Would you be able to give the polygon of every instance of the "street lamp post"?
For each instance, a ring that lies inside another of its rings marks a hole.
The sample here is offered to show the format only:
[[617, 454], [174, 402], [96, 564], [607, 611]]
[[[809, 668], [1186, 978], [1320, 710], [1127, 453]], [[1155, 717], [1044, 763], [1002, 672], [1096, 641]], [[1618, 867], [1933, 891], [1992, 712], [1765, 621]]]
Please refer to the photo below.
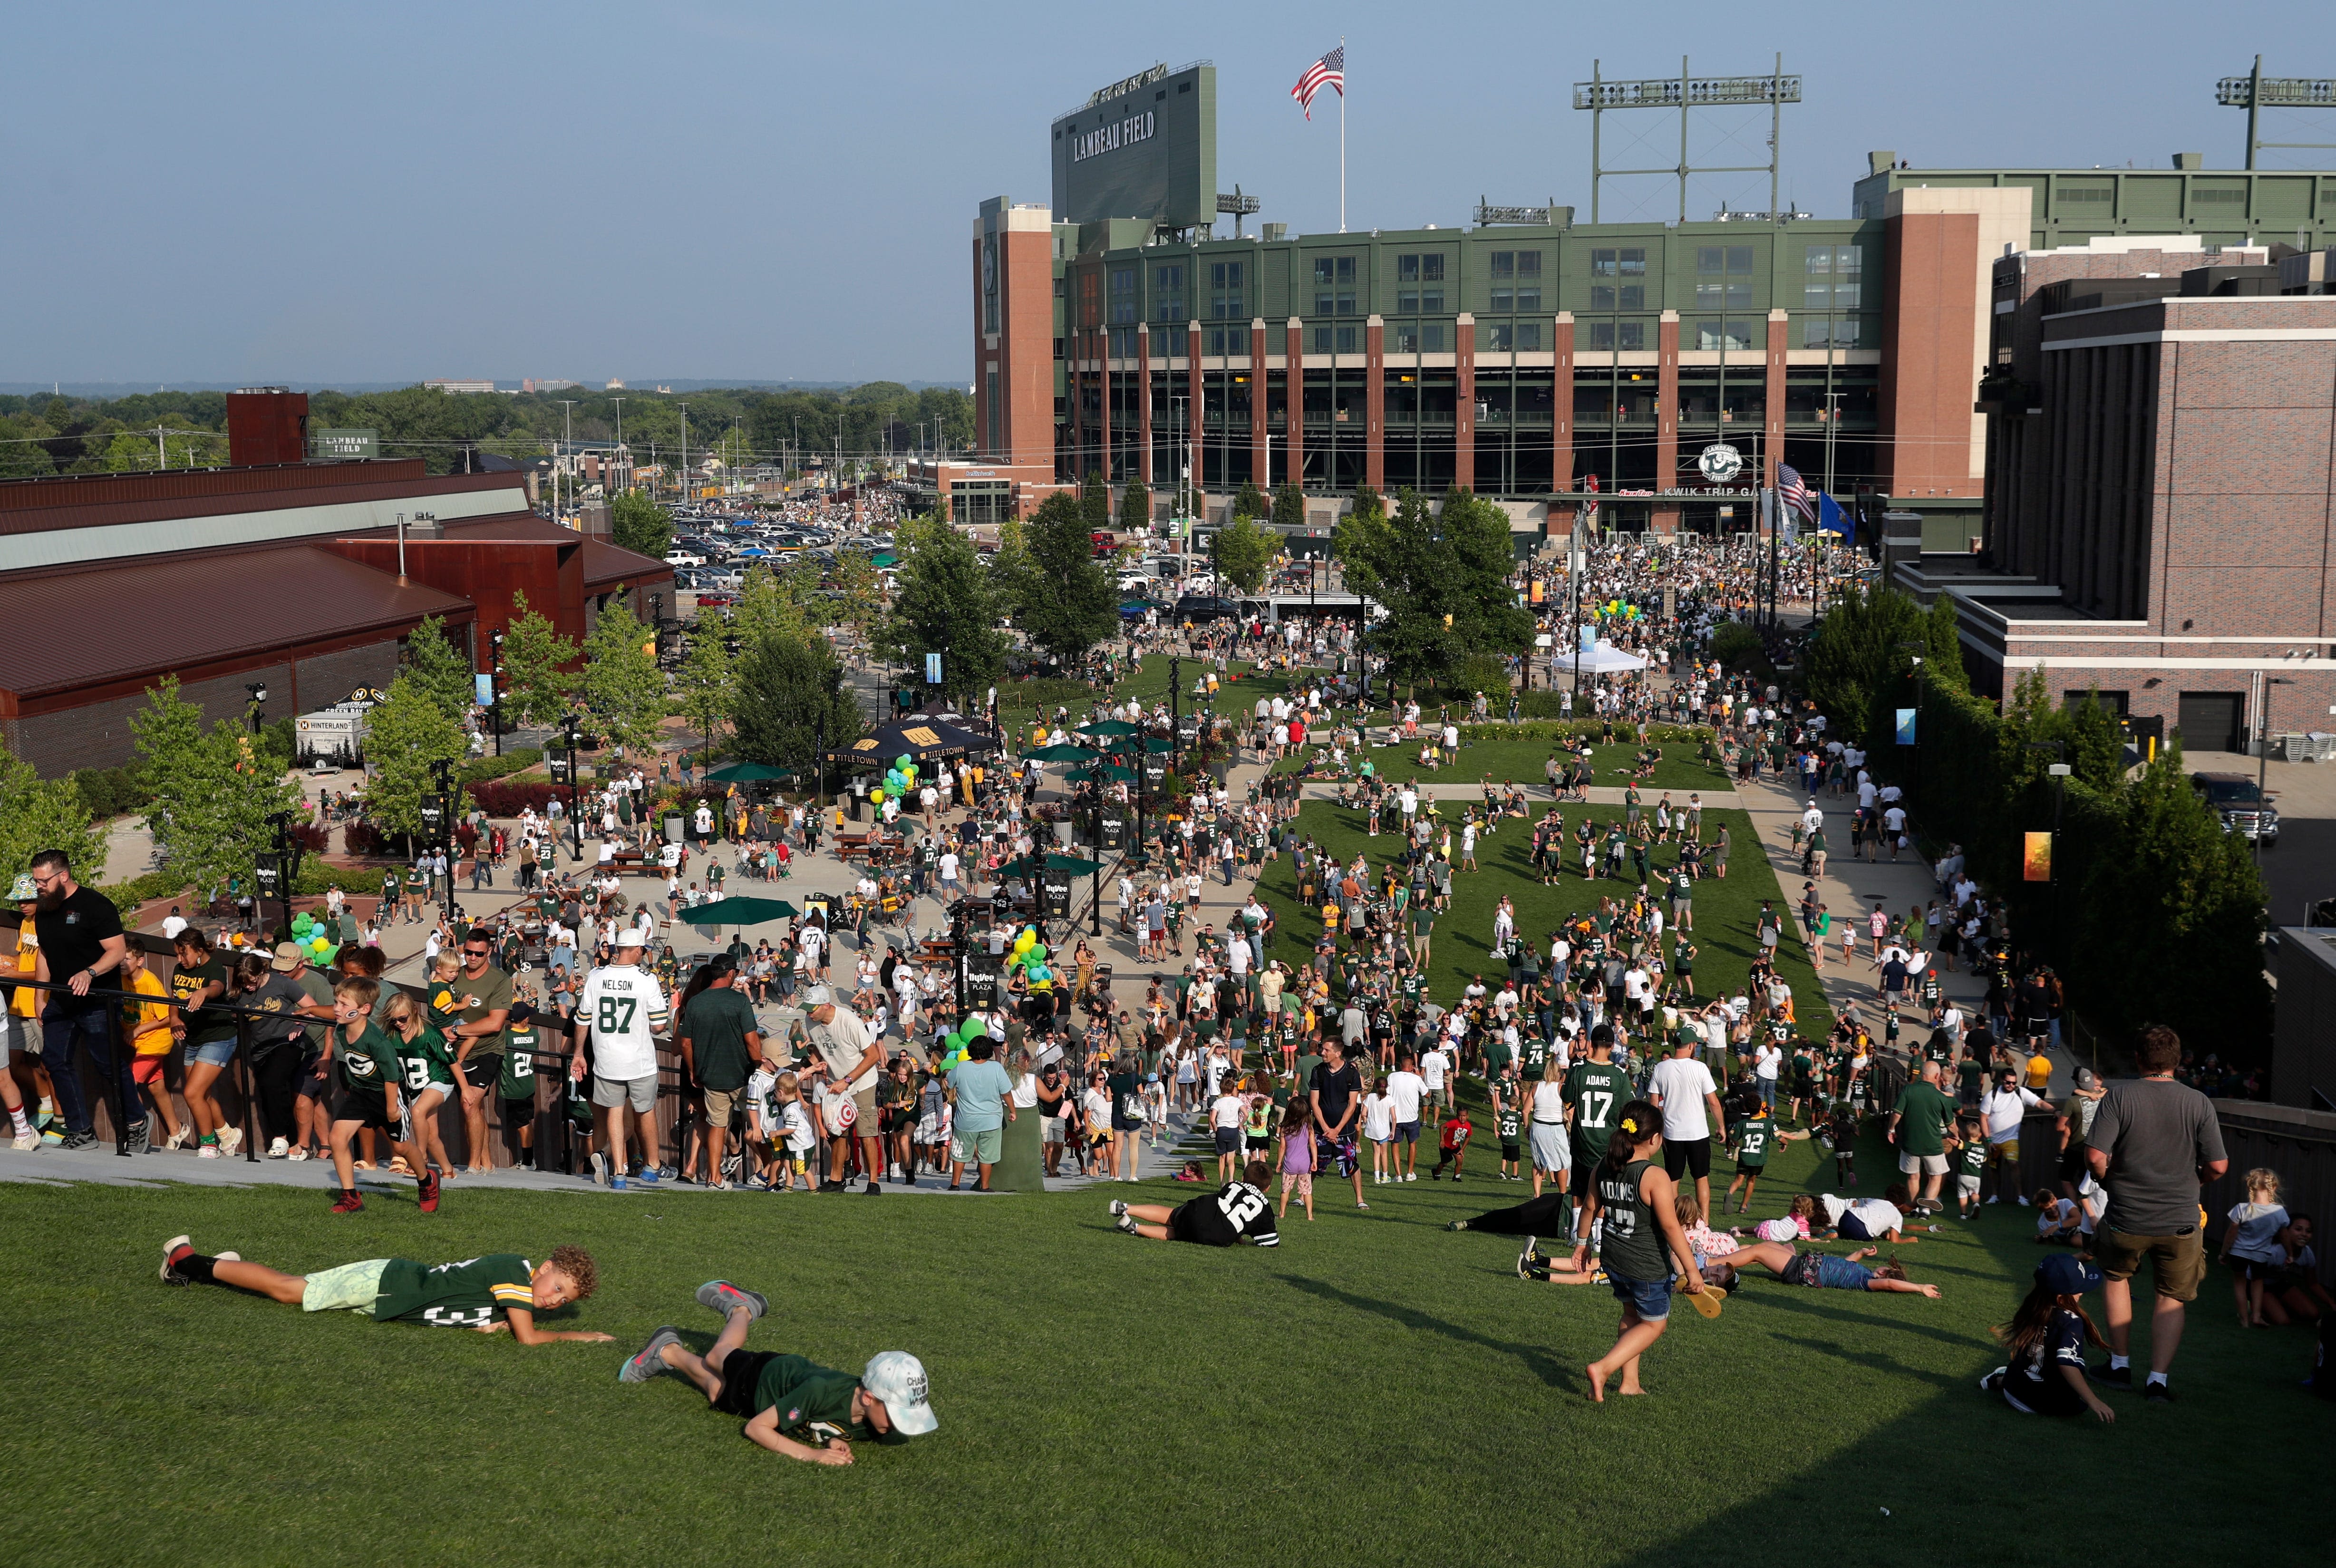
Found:
[[256, 736], [258, 730], [262, 707], [269, 696], [268, 689], [265, 682], [255, 682], [247, 686], [248, 699], [247, 718], [249, 733]]
[[2258, 772], [2257, 827], [2252, 844], [2253, 860], [2260, 872], [2263, 839], [2262, 813], [2268, 806], [2267, 784], [2267, 763], [2272, 732], [2270, 723], [2272, 687], [2297, 684], [2291, 678], [2265, 674], [2262, 708], [2257, 727]]
[[1927, 645], [1910, 641], [1901, 641], [1894, 645], [1897, 650], [1909, 653], [1917, 687], [1917, 699], [1915, 706], [1914, 765], [1914, 784], [1919, 795], [1922, 774], [1922, 755], [1924, 726], [1923, 712], [1925, 691], [1925, 663], [1921, 652]]
[[2060, 947], [2060, 868], [2061, 831], [2065, 796], [2065, 784], [2073, 769], [2065, 760], [2066, 745], [2058, 739], [2026, 743], [2026, 749], [2049, 751], [2056, 758], [2047, 770], [2054, 784], [2055, 805], [2049, 880], [2051, 886], [2051, 939], [2054, 956], [2059, 958]]
[[502, 679], [502, 653], [505, 633], [499, 629], [491, 635], [491, 687], [490, 723], [493, 733], [495, 754], [499, 758], [502, 754], [500, 706]]
[[579, 814], [580, 807], [577, 754], [581, 738], [582, 714], [572, 710], [564, 720], [564, 735], [569, 763], [569, 812], [572, 857], [580, 863], [581, 859]]
[[452, 913], [453, 833], [453, 796], [451, 776], [453, 762], [442, 759], [433, 764], [435, 789], [434, 800], [437, 816], [435, 849], [447, 859], [447, 870], [437, 891], [443, 911]]

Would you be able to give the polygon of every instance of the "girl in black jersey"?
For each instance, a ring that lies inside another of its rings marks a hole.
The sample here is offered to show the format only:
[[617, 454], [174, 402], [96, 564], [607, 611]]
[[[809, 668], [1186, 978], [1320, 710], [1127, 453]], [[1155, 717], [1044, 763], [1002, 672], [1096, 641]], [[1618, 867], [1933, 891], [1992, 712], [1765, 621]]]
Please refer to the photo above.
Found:
[[[1614, 1293], [1624, 1305], [1617, 1340], [1607, 1355], [1586, 1368], [1592, 1401], [1604, 1402], [1606, 1381], [1619, 1370], [1621, 1395], [1640, 1395], [1639, 1358], [1665, 1331], [1674, 1281], [1682, 1281], [1696, 1309], [1708, 1318], [1718, 1315], [1720, 1299], [1705, 1286], [1675, 1212], [1676, 1183], [1660, 1167], [1661, 1111], [1647, 1100], [1633, 1100], [1622, 1107], [1588, 1199], [1582, 1233], [1586, 1237], [1590, 1222], [1602, 1218], [1601, 1261]], [[1577, 1273], [1585, 1267], [1587, 1241], [1578, 1243], [1572, 1263]]]

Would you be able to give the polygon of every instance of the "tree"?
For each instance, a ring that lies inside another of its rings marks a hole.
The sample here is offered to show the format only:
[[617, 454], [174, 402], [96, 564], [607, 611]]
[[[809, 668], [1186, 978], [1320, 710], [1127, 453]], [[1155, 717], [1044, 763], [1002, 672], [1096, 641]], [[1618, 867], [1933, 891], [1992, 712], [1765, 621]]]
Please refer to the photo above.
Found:
[[666, 708], [667, 682], [655, 657], [653, 635], [633, 614], [622, 598], [614, 599], [605, 609], [585, 641], [582, 693], [586, 706], [610, 740], [631, 748], [652, 746]]
[[505, 716], [521, 726], [536, 726], [555, 724], [565, 713], [579, 678], [567, 668], [579, 657], [577, 642], [558, 633], [549, 618], [529, 609], [523, 591], [513, 595], [514, 618], [506, 630], [501, 650]]
[[715, 608], [701, 607], [688, 636], [688, 653], [677, 679], [680, 711], [700, 732], [707, 752], [714, 748], [716, 731], [723, 727], [735, 701], [736, 667], [727, 647], [732, 634]]
[[844, 669], [822, 637], [767, 637], [746, 649], [741, 662], [733, 714], [735, 748], [741, 756], [764, 765], [787, 768], [804, 777], [813, 776], [822, 743], [831, 751], [859, 737], [864, 726], [855, 697], [843, 688]]
[[[147, 822], [167, 869], [206, 893], [222, 887], [232, 876], [251, 886], [258, 852], [273, 842], [268, 816], [296, 808], [298, 792], [272, 763], [263, 760], [242, 725], [222, 721], [204, 729], [200, 710], [180, 698], [175, 678], [148, 692], [149, 705], [131, 718], [145, 775], [155, 790]], [[443, 721], [462, 745], [460, 729], [442, 715]]]
[[998, 548], [990, 559], [989, 574], [998, 602], [1003, 609], [1018, 618], [1040, 592], [1039, 572], [1030, 549], [1030, 526], [1019, 518], [1008, 517], [998, 525]]
[[1018, 621], [1039, 647], [1066, 663], [1076, 661], [1117, 628], [1114, 581], [1094, 557], [1085, 509], [1068, 494], [1058, 492], [1042, 503], [1028, 526], [1029, 555], [1036, 573], [1019, 609]]
[[1131, 478], [1124, 485], [1120, 504], [1119, 519], [1121, 531], [1148, 531], [1152, 522], [1152, 499], [1150, 490], [1140, 478]]
[[1416, 492], [1398, 492], [1397, 516], [1388, 521], [1360, 511], [1342, 523], [1334, 542], [1350, 588], [1381, 600], [1389, 613], [1371, 632], [1374, 648], [1387, 659], [1389, 674], [1399, 679], [1452, 681], [1470, 654], [1519, 654], [1531, 645], [1534, 623], [1507, 583], [1514, 558], [1505, 512], [1460, 489], [1449, 493], [1439, 515]]
[[1303, 532], [1308, 523], [1306, 498], [1302, 487], [1294, 482], [1285, 483], [1276, 489], [1271, 506], [1271, 521], [1278, 529], [1287, 531]]
[[942, 692], [968, 696], [979, 693], [1001, 674], [1009, 644], [997, 627], [1004, 609], [995, 579], [984, 568], [969, 541], [942, 518], [931, 517], [906, 522], [895, 535], [901, 560], [891, 618], [885, 630], [889, 651], [920, 672], [927, 653], [941, 654]]
[[766, 637], [780, 635], [798, 637], [810, 634], [816, 627], [808, 605], [818, 586], [816, 576], [807, 566], [792, 566], [781, 570], [759, 562], [748, 570], [733, 609], [732, 623], [742, 647], [751, 647]]
[[2114, 715], [2100, 700], [2096, 684], [2074, 707], [2064, 709], [2061, 716], [2065, 729], [2068, 757], [2074, 777], [2094, 789], [2113, 794], [2124, 778], [2124, 735]]
[[1081, 491], [1080, 504], [1086, 526], [1090, 531], [1105, 531], [1111, 527], [1110, 491], [1108, 483], [1099, 471], [1090, 471]]
[[421, 829], [420, 802], [437, 788], [438, 765], [458, 763], [465, 755], [468, 744], [462, 731], [409, 672], [401, 673], [368, 716], [365, 743], [366, 758], [373, 774], [366, 787], [366, 816], [381, 831], [407, 836], [409, 853]]
[[672, 550], [673, 531], [670, 511], [641, 492], [628, 491], [618, 493], [610, 502], [611, 540], [618, 547], [661, 561]]
[[1280, 537], [1245, 516], [1237, 516], [1231, 523], [1217, 531], [1211, 542], [1211, 557], [1217, 572], [1246, 596], [1255, 594], [1262, 584], [1268, 569], [1280, 550]]
[[407, 638], [407, 671], [415, 678], [419, 689], [430, 696], [448, 716], [459, 722], [468, 714], [476, 692], [471, 662], [448, 638], [440, 617], [427, 616]]
[[832, 573], [833, 585], [842, 596], [833, 602], [834, 622], [851, 627], [857, 633], [866, 634], [881, 618], [883, 609], [883, 586], [869, 554], [845, 551], [837, 554]]
[[1271, 501], [1253, 481], [1245, 481], [1234, 498], [1230, 513], [1231, 518], [1269, 518], [1271, 514]]
[[0, 744], [0, 875], [13, 876], [28, 869], [32, 856], [47, 849], [63, 850], [78, 879], [95, 883], [104, 866], [105, 835], [93, 823], [76, 785], [71, 780], [44, 781], [34, 765], [16, 757]]

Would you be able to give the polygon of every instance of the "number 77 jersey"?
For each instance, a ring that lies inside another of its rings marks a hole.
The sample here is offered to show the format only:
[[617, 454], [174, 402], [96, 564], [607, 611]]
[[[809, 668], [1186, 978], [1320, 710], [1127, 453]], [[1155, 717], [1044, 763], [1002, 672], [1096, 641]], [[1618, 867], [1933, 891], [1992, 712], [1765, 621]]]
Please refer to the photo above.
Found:
[[591, 970], [579, 993], [579, 1021], [590, 1027], [594, 1073], [603, 1078], [629, 1080], [655, 1076], [657, 1066], [654, 1037], [665, 1029], [669, 1012], [662, 986], [655, 976], [632, 966], [608, 966]]

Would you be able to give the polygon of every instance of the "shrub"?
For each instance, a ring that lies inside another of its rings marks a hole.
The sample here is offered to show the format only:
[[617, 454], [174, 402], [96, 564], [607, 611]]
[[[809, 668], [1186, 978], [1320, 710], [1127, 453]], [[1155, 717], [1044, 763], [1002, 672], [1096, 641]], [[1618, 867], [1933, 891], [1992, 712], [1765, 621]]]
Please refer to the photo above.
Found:
[[543, 754], [539, 747], [514, 747], [501, 756], [490, 756], [472, 760], [463, 766], [462, 775], [462, 783], [469, 784], [500, 779], [526, 771], [541, 764]]
[[355, 821], [346, 824], [343, 831], [344, 852], [350, 856], [363, 858], [388, 853], [388, 842], [379, 829], [368, 822]]
[[1765, 655], [1760, 634], [1748, 623], [1732, 620], [1722, 625], [1711, 635], [1710, 645], [1712, 656], [1729, 670], [1742, 670]]
[[523, 810], [531, 808], [541, 814], [555, 797], [565, 803], [569, 794], [568, 785], [547, 783], [479, 782], [471, 783], [465, 790], [472, 803], [494, 818], [518, 817]]
[[1512, 688], [1507, 661], [1496, 654], [1480, 652], [1468, 656], [1454, 673], [1454, 689], [1463, 692], [1497, 697], [1505, 697]]
[[141, 809], [151, 800], [151, 793], [141, 782], [141, 770], [129, 767], [77, 770], [70, 776], [93, 818], [102, 820]]

